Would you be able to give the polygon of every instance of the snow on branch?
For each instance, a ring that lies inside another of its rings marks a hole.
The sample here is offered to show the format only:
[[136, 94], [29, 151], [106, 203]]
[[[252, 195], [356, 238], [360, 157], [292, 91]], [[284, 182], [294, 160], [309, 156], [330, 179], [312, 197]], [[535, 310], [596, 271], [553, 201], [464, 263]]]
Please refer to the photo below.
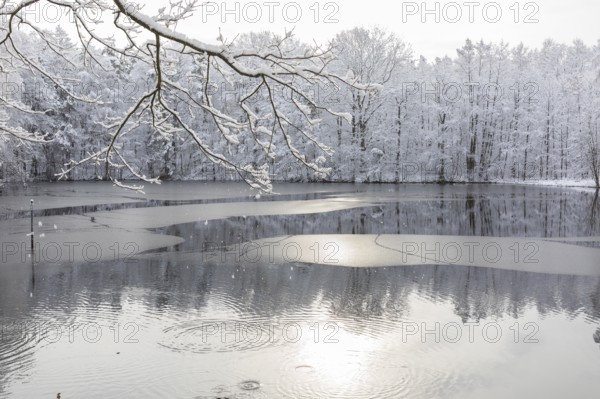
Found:
[[[105, 52], [146, 65], [151, 69], [152, 89], [138, 96], [132, 107], [115, 121], [109, 118], [97, 125], [109, 130], [109, 143], [83, 159], [70, 161], [57, 176], [63, 178], [75, 168], [88, 162], [104, 163], [104, 178], [126, 187], [111, 174], [111, 170], [126, 169], [138, 179], [152, 183], [159, 182], [135, 171], [128, 152], [121, 151], [120, 142], [126, 134], [158, 134], [165, 141], [184, 136], [190, 137], [200, 151], [209, 161], [236, 172], [253, 187], [265, 191], [272, 190], [267, 164], [277, 156], [274, 138], [279, 137], [296, 160], [321, 176], [330, 170], [321, 166], [324, 158], [318, 154], [309, 159], [298, 146], [309, 143], [326, 155], [332, 155], [332, 149], [318, 141], [313, 132], [325, 114], [351, 121], [351, 116], [323, 106], [305, 92], [308, 87], [345, 84], [359, 90], [377, 90], [372, 85], [359, 81], [351, 75], [341, 76], [328, 72], [327, 68], [334, 58], [334, 48], [315, 46], [296, 50], [292, 32], [250, 48], [221, 39], [220, 45], [208, 44], [176, 31], [180, 22], [191, 17], [201, 4], [197, 1], [171, 1], [153, 16], [145, 15], [140, 8], [122, 0], [50, 0], [52, 4], [62, 8], [72, 17], [77, 45], [81, 50], [84, 67], [98, 66], [102, 71], [110, 71], [110, 67], [101, 56]], [[54, 70], [38, 60], [36, 56], [21, 46], [15, 32], [25, 27], [68, 65], [76, 62], [68, 56], [66, 47], [24, 16], [25, 10], [42, 0], [29, 0], [10, 6], [4, 1], [0, 6], [0, 16], [5, 17], [0, 30], [0, 47], [24, 68], [48, 81], [79, 103], [106, 105], [100, 98], [75, 92], [68, 83], [78, 82], [77, 76]], [[214, 99], [210, 91], [211, 85], [241, 83], [253, 85], [254, 90], [232, 102]], [[244, 163], [233, 154], [231, 148], [247, 146], [246, 136], [260, 147], [267, 158], [258, 166]], [[187, 74], [187, 84], [170, 77], [167, 71], [172, 62], [176, 64], [175, 73], [183, 73], [177, 66], [193, 65], [195, 70]], [[102, 21], [90, 21], [84, 14], [91, 7], [104, 14]], [[209, 117], [213, 128], [199, 130], [193, 119]], [[98, 22], [112, 27], [110, 36], [102, 37], [94, 27]], [[12, 130], [13, 135], [23, 139], [40, 140], [39, 136]], [[225, 151], [213, 139], [220, 136], [229, 149]], [[0, 132], [6, 132], [7, 128], [0, 126]], [[268, 136], [268, 141], [261, 140], [261, 136]]]

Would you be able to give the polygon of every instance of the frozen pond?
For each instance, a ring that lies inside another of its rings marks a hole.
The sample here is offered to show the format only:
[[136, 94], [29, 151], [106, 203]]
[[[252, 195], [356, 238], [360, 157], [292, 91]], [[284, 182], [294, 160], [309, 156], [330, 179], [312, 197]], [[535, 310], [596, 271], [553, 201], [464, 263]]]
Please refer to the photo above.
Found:
[[[587, 397], [600, 390], [600, 228], [600, 200], [593, 190], [503, 185], [391, 185], [301, 184], [275, 185], [276, 196], [258, 196], [241, 183], [171, 183], [146, 187], [146, 195], [121, 190], [104, 183], [63, 183], [1, 188], [0, 203], [0, 398], [65, 398], [171, 398], [194, 399], [238, 398], [542, 398]], [[29, 198], [34, 198], [35, 254], [29, 254]]]

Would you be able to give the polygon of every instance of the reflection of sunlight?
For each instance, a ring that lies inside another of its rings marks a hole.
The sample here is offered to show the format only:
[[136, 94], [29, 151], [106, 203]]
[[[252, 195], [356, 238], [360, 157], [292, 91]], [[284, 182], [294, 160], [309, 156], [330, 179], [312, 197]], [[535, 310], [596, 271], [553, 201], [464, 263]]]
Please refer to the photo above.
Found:
[[343, 387], [348, 387], [360, 382], [359, 375], [369, 368], [369, 363], [368, 354], [372, 352], [376, 346], [376, 340], [372, 337], [356, 335], [343, 330], [341, 325], [340, 329], [333, 339], [338, 341], [329, 343], [328, 344], [322, 333], [319, 344], [312, 341], [307, 341], [299, 351], [298, 359], [302, 359], [302, 364], [313, 368], [321, 385], [326, 386], [331, 386], [338, 390]]

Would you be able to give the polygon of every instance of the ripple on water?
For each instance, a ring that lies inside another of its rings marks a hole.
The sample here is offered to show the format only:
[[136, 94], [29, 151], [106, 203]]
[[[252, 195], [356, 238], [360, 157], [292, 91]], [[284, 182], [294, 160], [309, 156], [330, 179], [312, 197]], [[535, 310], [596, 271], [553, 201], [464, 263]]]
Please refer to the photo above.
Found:
[[277, 381], [277, 397], [291, 397], [300, 399], [317, 398], [355, 399], [386, 398], [393, 399], [400, 398], [453, 397], [461, 383], [457, 374], [449, 367], [435, 369], [411, 363], [405, 357], [378, 352], [361, 353], [354, 351], [348, 351], [333, 359], [322, 358], [303, 361], [292, 357], [282, 365]]
[[106, 323], [117, 322], [121, 314], [122, 309], [121, 305], [115, 306], [112, 299], [110, 289], [99, 293], [88, 292], [57, 296], [38, 300], [35, 307], [32, 310], [32, 314], [35, 314], [36, 321], [41, 319], [46, 320], [52, 320], [55, 325], [60, 324], [64, 327], [71, 323], [80, 323], [93, 322], [99, 319]]
[[374, 339], [378, 339], [388, 334], [398, 328], [398, 323], [382, 317], [373, 317], [362, 319], [358, 319], [351, 317], [340, 317], [327, 324], [323, 323], [321, 327], [323, 330], [326, 326], [331, 333], [334, 328], [341, 330], [346, 333], [354, 334], [355, 335]]
[[159, 345], [177, 351], [197, 353], [222, 352], [231, 352], [255, 350], [279, 344], [274, 337], [273, 331], [269, 325], [258, 320], [241, 321], [237, 320], [220, 320], [200, 319], [198, 320], [186, 321], [178, 323], [163, 330], [163, 334], [159, 340]]
[[219, 385], [211, 390], [211, 394], [196, 396], [192, 399], [266, 399], [270, 397], [265, 392], [261, 391], [261, 383], [256, 380], [245, 380], [236, 385]]
[[240, 383], [239, 386], [242, 390], [249, 391], [260, 389], [261, 385], [259, 381], [253, 380], [247, 380]]
[[309, 365], [300, 365], [295, 367], [295, 371], [299, 373], [309, 374], [310, 373], [314, 373], [315, 371], [314, 367], [313, 367]]
[[210, 304], [214, 306], [216, 310], [221, 310], [234, 313], [237, 315], [251, 315], [255, 314], [258, 310], [255, 306], [257, 304], [251, 305], [247, 304], [242, 301], [231, 294], [227, 289], [211, 292], [210, 297]]
[[347, 334], [373, 340], [381, 339], [397, 328], [397, 323], [391, 323], [382, 318], [374, 318], [367, 320], [358, 320], [348, 317], [337, 317], [333, 320], [323, 320], [321, 315], [316, 312], [310, 312], [296, 313], [292, 315], [281, 315], [276, 318], [270, 316], [247, 313], [243, 315], [233, 314], [240, 319], [227, 318], [219, 319], [214, 318], [206, 319], [200, 317], [190, 320], [190, 313], [182, 315], [183, 320], [177, 321], [163, 330], [158, 342], [162, 346], [180, 352], [202, 353], [219, 352], [232, 352], [267, 349], [287, 345], [295, 345], [320, 343], [325, 344], [337, 343]]
[[17, 372], [22, 374], [27, 372], [33, 365], [34, 354], [38, 348], [46, 345], [55, 339], [52, 326], [49, 321], [40, 320], [35, 322], [15, 320], [3, 320], [0, 329], [0, 376]]
[[254, 350], [259, 350], [287, 345], [295, 345], [321, 343], [336, 343], [346, 331], [353, 334], [373, 338], [380, 337], [394, 327], [383, 320], [370, 320], [365, 323], [350, 319], [338, 319], [334, 321], [322, 320], [322, 316], [315, 313], [305, 312], [291, 315], [281, 315], [275, 318], [269, 315], [247, 314], [242, 316], [235, 314], [230, 316], [241, 317], [237, 319], [224, 317], [220, 319], [214, 318], [207, 319], [199, 317], [190, 320], [190, 314], [182, 315], [185, 319], [178, 321], [164, 329], [158, 341], [159, 345], [177, 351], [197, 353], [222, 352], [232, 352]]

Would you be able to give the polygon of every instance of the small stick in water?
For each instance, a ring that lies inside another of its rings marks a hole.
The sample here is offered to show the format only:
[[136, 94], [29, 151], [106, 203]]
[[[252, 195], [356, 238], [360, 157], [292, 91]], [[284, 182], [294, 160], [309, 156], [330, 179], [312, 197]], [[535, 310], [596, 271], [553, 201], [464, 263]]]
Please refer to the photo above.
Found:
[[31, 229], [30, 233], [31, 239], [31, 250], [33, 256], [34, 248], [34, 239], [33, 220], [33, 208], [34, 200], [32, 199], [30, 199], [30, 213]]

